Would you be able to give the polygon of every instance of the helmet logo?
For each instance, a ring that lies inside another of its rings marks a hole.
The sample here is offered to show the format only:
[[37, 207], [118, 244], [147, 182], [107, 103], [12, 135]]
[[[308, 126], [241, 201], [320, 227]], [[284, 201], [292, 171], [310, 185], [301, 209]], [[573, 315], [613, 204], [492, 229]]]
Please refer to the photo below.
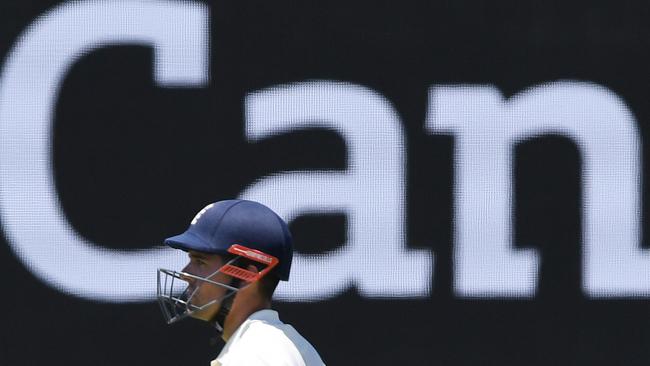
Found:
[[206, 206], [201, 210], [197, 213], [191, 222], [191, 225], [194, 225], [206, 211], [210, 209], [214, 204], [215, 203], [213, 203]]

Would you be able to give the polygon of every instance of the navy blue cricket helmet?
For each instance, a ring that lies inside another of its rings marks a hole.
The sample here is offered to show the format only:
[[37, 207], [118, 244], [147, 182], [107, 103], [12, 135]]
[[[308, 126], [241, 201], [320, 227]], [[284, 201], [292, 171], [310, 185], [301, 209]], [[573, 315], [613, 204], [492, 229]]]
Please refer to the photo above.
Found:
[[288, 281], [293, 253], [292, 238], [287, 225], [276, 213], [269, 208], [259, 203], [251, 201], [235, 199], [215, 202], [205, 207], [195, 216], [187, 230], [182, 234], [165, 239], [164, 243], [173, 248], [186, 251], [191, 250], [206, 253], [225, 255], [232, 244], [237, 244], [266, 253], [275, 257], [280, 261], [272, 271], [281, 280]]

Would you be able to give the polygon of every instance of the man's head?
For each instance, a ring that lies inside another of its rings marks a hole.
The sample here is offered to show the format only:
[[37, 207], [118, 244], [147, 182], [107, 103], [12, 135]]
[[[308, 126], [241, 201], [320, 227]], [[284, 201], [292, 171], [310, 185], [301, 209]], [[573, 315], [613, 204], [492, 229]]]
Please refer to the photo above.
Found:
[[[208, 205], [195, 216], [185, 233], [164, 240], [166, 245], [188, 252], [189, 261], [186, 267], [180, 272], [161, 270], [165, 278], [161, 279], [159, 274], [159, 289], [173, 279], [169, 280], [169, 276], [186, 282], [187, 286], [183, 294], [174, 295], [172, 285], [169, 291], [159, 290], [159, 298], [169, 322], [173, 322], [187, 315], [212, 322], [219, 313], [229, 309], [236, 294], [235, 304], [244, 300], [250, 302], [263, 301], [269, 302], [279, 280], [288, 280], [292, 257], [292, 240], [286, 223], [269, 208], [256, 202], [241, 200], [226, 200]], [[169, 314], [169, 310], [164, 308], [171, 303], [175, 306], [183, 309], [183, 314]], [[256, 273], [261, 273], [261, 279], [254, 281], [241, 280]], [[277, 258], [278, 262], [270, 266], [266, 261], [265, 255]]]

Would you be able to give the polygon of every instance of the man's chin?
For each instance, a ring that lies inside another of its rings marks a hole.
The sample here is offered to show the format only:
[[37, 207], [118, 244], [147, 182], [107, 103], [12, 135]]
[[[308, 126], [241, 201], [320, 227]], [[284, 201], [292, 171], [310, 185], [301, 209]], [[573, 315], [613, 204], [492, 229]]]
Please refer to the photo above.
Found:
[[200, 320], [208, 322], [211, 322], [218, 312], [219, 308], [219, 304], [214, 304], [198, 311], [194, 312], [189, 316], [191, 317]]

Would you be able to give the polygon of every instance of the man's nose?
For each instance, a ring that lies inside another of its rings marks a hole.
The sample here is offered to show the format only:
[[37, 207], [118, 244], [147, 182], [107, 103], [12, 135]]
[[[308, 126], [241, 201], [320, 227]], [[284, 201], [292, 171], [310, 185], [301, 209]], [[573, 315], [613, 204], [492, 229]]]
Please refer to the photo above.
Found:
[[181, 271], [181, 273], [180, 278], [184, 281], [191, 285], [194, 284], [195, 280], [192, 276], [188, 276], [192, 274], [189, 268], [189, 265], [186, 265]]

